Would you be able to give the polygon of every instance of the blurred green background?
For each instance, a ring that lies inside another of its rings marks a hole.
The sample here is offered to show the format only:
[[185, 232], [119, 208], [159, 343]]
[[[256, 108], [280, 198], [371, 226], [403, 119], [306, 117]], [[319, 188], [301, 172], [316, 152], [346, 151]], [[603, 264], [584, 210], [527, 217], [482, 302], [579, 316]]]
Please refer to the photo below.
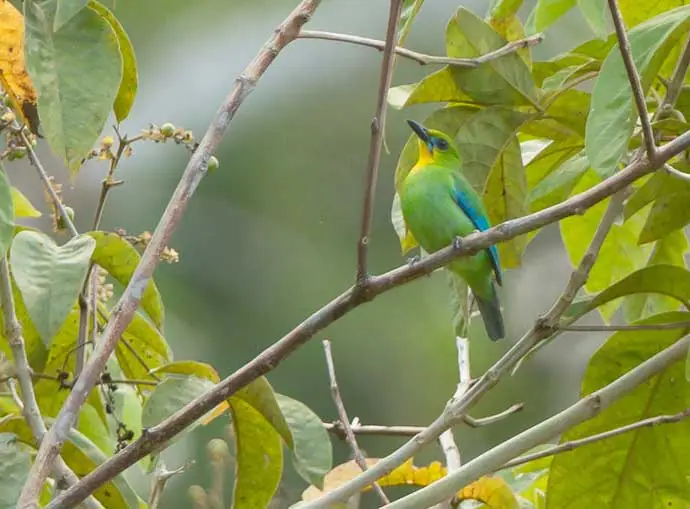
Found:
[[[195, 359], [213, 364], [223, 377], [234, 371], [352, 283], [371, 120], [375, 106], [381, 54], [372, 49], [324, 41], [302, 40], [291, 44], [278, 58], [239, 111], [219, 149], [220, 169], [203, 180], [171, 245], [182, 254], [180, 264], [160, 266], [155, 275], [167, 304], [167, 337], [178, 359]], [[358, 416], [364, 424], [426, 425], [441, 412], [457, 381], [457, 363], [445, 275], [436, 274], [384, 295], [348, 315], [299, 350], [268, 376], [276, 390], [306, 403], [327, 422], [335, 418], [320, 339], [331, 339], [342, 394], [351, 417]], [[297, 0], [249, 1], [116, 0], [115, 11], [133, 41], [139, 62], [140, 91], [131, 116], [121, 128], [132, 136], [149, 124], [169, 122], [191, 130], [200, 137], [235, 79], [275, 28], [296, 4]], [[507, 377], [471, 411], [476, 418], [524, 401], [524, 411], [494, 426], [474, 430], [459, 426], [455, 434], [465, 460], [562, 408], [577, 397], [579, 380], [589, 354], [601, 342], [601, 336], [563, 336], [511, 377]], [[570, 264], [560, 244], [557, 228], [543, 231], [529, 246], [521, 269], [508, 272], [502, 293], [509, 338], [496, 344], [489, 343], [478, 326], [472, 353], [473, 375], [477, 376], [513, 344], [539, 314], [545, 312], [567, 282]], [[133, 157], [123, 161], [119, 175], [127, 184], [111, 191], [103, 227], [122, 227], [132, 234], [153, 229], [189, 158], [181, 146], [135, 144]], [[405, 111], [390, 110], [385, 136], [391, 153], [383, 155], [377, 192], [370, 267], [376, 274], [405, 263], [389, 218], [396, 158], [409, 134], [405, 118], [423, 119], [430, 108], [418, 107]], [[308, 28], [383, 38], [389, 4], [384, 0], [324, 0]], [[162, 506], [173, 509], [191, 507], [185, 493], [189, 484], [210, 482], [204, 447], [209, 438], [222, 436], [227, 417], [191, 434], [163, 454], [170, 468], [192, 458], [197, 465], [169, 483]], [[88, 229], [106, 168], [103, 162], [89, 162], [72, 186], [57, 161], [42, 147], [43, 158], [65, 186], [66, 202], [77, 211], [77, 228]], [[458, 1], [436, 0], [425, 3], [406, 45], [421, 52], [444, 54], [445, 23], [459, 5]], [[533, 51], [536, 59], [545, 59], [591, 37], [578, 13], [570, 13], [548, 32], [546, 41]], [[288, 507], [306, 486], [294, 473], [288, 459], [284, 484], [274, 507]], [[19, 165], [10, 165], [13, 179], [38, 204], [42, 194], [31, 171]], [[433, 69], [399, 59], [393, 84], [414, 82]], [[401, 442], [391, 438], [361, 438], [361, 445], [371, 457], [385, 455]], [[334, 439], [336, 464], [349, 459], [348, 447]], [[483, 16], [488, 2], [474, 1], [461, 4]], [[437, 447], [430, 446], [416, 463], [441, 457]], [[144, 490], [148, 488], [139, 475], [132, 481]]]

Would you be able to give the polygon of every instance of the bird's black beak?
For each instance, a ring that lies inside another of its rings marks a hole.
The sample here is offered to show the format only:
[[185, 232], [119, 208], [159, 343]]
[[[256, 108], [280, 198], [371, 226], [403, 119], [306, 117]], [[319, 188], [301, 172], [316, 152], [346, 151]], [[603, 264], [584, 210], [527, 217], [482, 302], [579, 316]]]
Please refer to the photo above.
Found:
[[413, 120], [407, 120], [407, 122], [416, 135], [426, 144], [430, 152], [433, 152], [433, 143], [429, 135], [428, 129], [420, 123]]

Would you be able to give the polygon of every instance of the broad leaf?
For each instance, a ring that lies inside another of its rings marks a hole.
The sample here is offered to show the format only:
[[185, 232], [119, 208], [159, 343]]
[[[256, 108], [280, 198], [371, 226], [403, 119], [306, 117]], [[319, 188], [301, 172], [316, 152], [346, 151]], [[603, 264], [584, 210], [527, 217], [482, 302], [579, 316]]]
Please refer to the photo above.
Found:
[[[613, 224], [603, 244], [585, 285], [586, 290], [593, 293], [600, 292], [645, 265], [651, 252], [651, 246], [638, 246], [637, 238], [644, 222], [644, 216], [638, 215], [621, 224]], [[605, 212], [610, 198], [587, 210], [584, 214], [567, 218], [560, 222], [561, 235], [573, 267], [579, 263], [590, 244]], [[589, 169], [582, 177], [573, 190], [573, 194], [580, 193], [600, 181], [597, 175]], [[606, 306], [600, 310], [602, 317], [608, 321], [617, 308], [617, 304]]]
[[[21, 294], [13, 283], [13, 297], [16, 314], [22, 328], [22, 333], [25, 348], [30, 365], [34, 370], [43, 371], [47, 356], [47, 348], [43, 343], [38, 332], [32, 322], [25, 307]], [[9, 343], [4, 336], [4, 325], [2, 313], [0, 315], [0, 351], [4, 353], [9, 360], [13, 358]]]
[[534, 190], [540, 182], [567, 161], [578, 154], [582, 150], [583, 146], [582, 140], [575, 134], [565, 139], [551, 142], [534, 157], [530, 161], [525, 168], [527, 182], [529, 190]]
[[543, 31], [554, 23], [576, 5], [576, 0], [538, 0], [537, 3], [529, 17], [527, 24], [529, 34]]
[[636, 294], [655, 294], [668, 296], [682, 303], [686, 308], [690, 308], [690, 272], [684, 268], [672, 265], [663, 265], [659, 264], [646, 267], [636, 271], [612, 285], [594, 297], [574, 302], [563, 316], [569, 321], [576, 319], [596, 308], [621, 297]]
[[135, 313], [134, 317], [125, 330], [116, 348], [116, 354], [118, 362], [126, 377], [134, 379], [150, 379], [149, 371], [169, 363], [173, 357], [171, 349], [163, 336], [148, 320], [139, 313]]
[[309, 483], [322, 489], [324, 476], [332, 469], [332, 448], [330, 439], [320, 418], [308, 407], [301, 402], [280, 394], [276, 394], [276, 399], [292, 434], [294, 444], [293, 449], [293, 463], [297, 472]]
[[282, 472], [282, 448], [281, 437], [262, 415], [243, 400], [238, 398], [231, 398], [232, 422], [236, 448], [236, 468], [232, 508], [237, 509], [252, 509], [266, 507], [273, 497], [281, 478]]
[[261, 414], [290, 448], [294, 447], [292, 434], [289, 426], [276, 399], [276, 395], [271, 385], [265, 377], [260, 377], [238, 391], [230, 398], [230, 403], [231, 407], [234, 399], [240, 399]]
[[468, 285], [460, 276], [454, 273], [449, 270], [445, 270], [450, 290], [450, 299], [451, 309], [453, 316], [452, 320], [453, 328], [456, 337], [468, 338], [468, 333], [470, 322], [470, 313], [468, 297]]
[[460, 89], [454, 78], [451, 70], [448, 66], [440, 70], [430, 74], [423, 79], [419, 83], [402, 85], [390, 88], [387, 94], [387, 100], [391, 107], [401, 109], [416, 104], [442, 102], [452, 102], [456, 103], [471, 102], [472, 98]]
[[[623, 309], [625, 313], [626, 320], [630, 322], [656, 314], [664, 312], [677, 310], [680, 305], [678, 300], [662, 294], [638, 294], [627, 297], [624, 301]], [[670, 265], [685, 268], [684, 254], [688, 251], [688, 243], [684, 230], [677, 230], [658, 240], [655, 244], [650, 258], [647, 265]]]
[[89, 7], [98, 13], [109, 23], [117, 38], [122, 59], [122, 76], [119, 87], [113, 106], [113, 110], [117, 121], [121, 122], [126, 119], [129, 114], [135, 99], [138, 87], [138, 79], [136, 58], [132, 44], [127, 34], [122, 26], [113, 13], [102, 4], [94, 0], [88, 0]]
[[529, 195], [529, 206], [531, 212], [538, 211], [561, 202], [566, 199], [570, 195], [580, 179], [589, 168], [589, 163], [587, 159], [584, 155], [578, 155], [561, 164], [556, 170], [555, 170], [534, 186]]
[[0, 434], [0, 491], [2, 495], [0, 502], [0, 509], [15, 509], [20, 495], [29, 473], [31, 466], [31, 461], [29, 452], [26, 447], [22, 445], [14, 434], [4, 432]]
[[2, 166], [0, 166], [0, 259], [4, 258], [5, 254], [8, 249], [13, 237], [15, 224], [15, 213], [13, 203], [13, 197], [10, 185], [5, 176]]
[[[523, 4], [523, 0], [501, 0], [493, 6], [487, 18], [488, 23], [501, 37], [507, 41], [513, 41], [525, 38], [525, 30], [518, 16], [518, 11]], [[528, 67], [531, 67], [532, 62], [529, 47], [516, 51]]]
[[605, 39], [612, 30], [612, 24], [609, 18], [608, 3], [604, 0], [576, 0], [580, 10], [584, 16], [590, 27], [597, 36], [602, 39]]
[[[615, 170], [621, 158], [626, 151], [637, 117], [637, 113], [633, 104], [632, 92], [619, 48], [615, 46], [605, 61], [593, 90], [590, 112], [587, 122], [586, 151], [593, 168], [603, 176], [611, 175]], [[642, 80], [643, 90], [647, 91], [671, 49], [687, 31], [690, 21], [690, 6], [675, 9], [643, 23], [630, 30], [629, 35], [630, 45], [635, 64]]]
[[87, 273], [90, 258], [96, 244], [92, 238], [82, 235], [75, 237], [60, 247], [49, 237], [41, 233], [30, 231], [21, 231], [14, 239], [10, 253], [12, 273], [17, 286], [21, 293], [30, 317], [45, 344], [49, 346], [53, 336], [62, 324], [75, 303]]
[[54, 28], [56, 17], [56, 1], [25, 0], [24, 4], [26, 57], [28, 71], [39, 97], [38, 112], [46, 138], [53, 150], [63, 159], [74, 174], [82, 164], [82, 159], [89, 151], [98, 138], [109, 115], [121, 81], [122, 73], [122, 60], [116, 35], [108, 22], [91, 8], [83, 8], [56, 32]]
[[417, 15], [423, 4], [424, 0], [403, 0], [398, 27], [397, 38], [397, 46], [404, 46], [408, 34]]
[[56, 32], [75, 17], [82, 9], [86, 7], [88, 0], [57, 0], [57, 6], [53, 24], [53, 31]]
[[19, 218], [20, 217], [37, 218], [41, 216], [41, 213], [32, 204], [24, 194], [15, 187], [11, 187], [11, 194], [15, 217]]
[[[690, 456], [684, 452], [690, 448], [690, 422], [686, 421], [665, 426], [643, 427], [605, 440], [601, 440], [555, 457], [551, 466], [547, 493], [549, 509], [573, 508], [572, 500], [577, 500], [577, 507], [595, 507], [599, 509], [630, 507], [686, 507], [690, 502], [687, 479], [690, 474]], [[682, 382], [684, 367], [680, 361], [673, 364], [614, 403], [597, 416], [580, 424], [563, 435], [561, 442], [581, 439], [658, 415], [673, 414], [686, 410], [690, 403], [690, 385]], [[627, 331], [615, 333], [592, 357], [585, 373], [581, 392], [583, 397], [612, 382], [689, 332], [688, 330]], [[651, 324], [684, 321], [690, 320], [690, 314], [675, 312], [658, 315], [637, 323]]]
[[[116, 280], [123, 285], [127, 285], [140, 260], [140, 256], [137, 250], [126, 240], [115, 233], [99, 231], [94, 231], [87, 233], [96, 240], [96, 247], [94, 251], [92, 261], [102, 267]], [[158, 328], [162, 329], [164, 314], [164, 306], [158, 290], [152, 279], [141, 297], [141, 306]]]
[[216, 370], [211, 365], [196, 361], [187, 360], [183, 361], [178, 361], [169, 363], [151, 370], [151, 374], [157, 374], [190, 375], [206, 379], [216, 384], [220, 382], [220, 378]]

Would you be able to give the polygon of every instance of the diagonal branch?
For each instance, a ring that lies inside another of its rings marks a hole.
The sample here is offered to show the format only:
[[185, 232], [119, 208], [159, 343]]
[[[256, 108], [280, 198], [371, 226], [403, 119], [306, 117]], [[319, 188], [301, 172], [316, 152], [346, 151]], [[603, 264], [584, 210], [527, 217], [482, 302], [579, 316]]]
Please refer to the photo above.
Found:
[[616, 0], [608, 0], [609, 9], [613, 20], [621, 54], [631, 87], [633, 95], [639, 115], [643, 133], [643, 138], [648, 159], [656, 164], [657, 152], [657, 148], [655, 144], [654, 135], [646, 105], [645, 95], [640, 76], [635, 66], [630, 44], [621, 13]]
[[221, 140], [237, 110], [255, 86], [258, 81], [283, 48], [297, 37], [300, 29], [309, 20], [321, 0], [302, 0], [275, 32], [240, 76], [216, 114], [210, 126], [190, 160], [172, 197], [138, 265], [98, 343], [40, 448], [19, 500], [20, 509], [36, 508], [41, 488], [51, 466], [60, 450], [69, 430], [76, 420], [79, 410], [117, 344], [118, 339], [133, 317], [165, 246], [178, 225], [191, 197], [207, 171], [209, 159]]
[[[78, 486], [68, 490], [49, 505], [49, 509], [65, 508], [77, 503], [104, 483], [166, 442], [243, 387], [272, 370], [283, 360], [317, 333], [357, 307], [384, 293], [430, 273], [455, 259], [481, 251], [496, 243], [506, 241], [567, 217], [579, 214], [654, 170], [648, 160], [636, 160], [624, 169], [589, 189], [558, 204], [535, 213], [503, 223], [485, 231], [468, 235], [460, 246], [449, 246], [412, 265], [406, 264], [381, 275], [368, 278], [364, 291], [355, 292], [352, 287], [319, 309], [283, 337], [225, 379], [210, 391], [190, 402], [158, 425], [148, 429], [146, 435], [119, 452], [82, 479]], [[659, 149], [657, 158], [661, 161], [666, 161], [690, 147], [690, 132], [682, 135]], [[508, 360], [515, 363], [531, 345], [523, 343], [508, 351], [509, 358], [500, 361], [499, 368]], [[493, 370], [484, 376], [494, 376], [497, 372]]]
[[[499, 470], [509, 461], [529, 449], [547, 441], [578, 424], [596, 416], [613, 403], [672, 364], [685, 358], [690, 341], [690, 337], [685, 337], [659, 353], [651, 357], [601, 389], [592, 393], [566, 409], [466, 463], [463, 467], [429, 486], [393, 502], [386, 509], [410, 509], [430, 506], [451, 496], [464, 486], [492, 471]], [[324, 507], [320, 505], [310, 504], [309, 507]]]
[[376, 112], [371, 124], [371, 135], [361, 222], [357, 253], [357, 267], [356, 280], [358, 284], [362, 284], [367, 278], [367, 256], [373, 217], [374, 200], [383, 143], [383, 135], [387, 113], [386, 97], [392, 80], [394, 57], [394, 51], [396, 40], [396, 30], [402, 6], [402, 0], [390, 0], [388, 24], [382, 60]]
[[[539, 44], [544, 38], [544, 34], [537, 34], [526, 38], [509, 42], [505, 46], [476, 58], [457, 58], [424, 54], [396, 45], [393, 50], [396, 55], [412, 60], [421, 65], [448, 65], [466, 68], [475, 68], [482, 64], [516, 52], [521, 49]], [[352, 35], [321, 31], [302, 30], [298, 38], [303, 39], [316, 39], [341, 42], [372, 48], [383, 51], [385, 47], [385, 41]]]
[[[0, 297], [4, 326], [4, 334], [10, 346], [14, 362], [15, 375], [19, 383], [21, 393], [20, 404], [25, 420], [31, 431], [37, 446], [41, 443], [47, 431], [36, 398], [32, 381], [31, 370], [28, 360], [21, 325], [16, 314], [12, 291], [9, 265], [6, 256], [0, 260]], [[79, 481], [78, 477], [67, 465], [62, 458], [58, 457], [54, 467], [54, 472], [57, 484], [61, 486], [73, 486]], [[89, 509], [102, 509], [101, 504], [91, 496], [86, 501]]]
[[[350, 446], [354, 459], [362, 471], [366, 471], [368, 467], [364, 456], [358, 444], [355, 436], [350, 425], [350, 421], [342, 399], [336, 377], [334, 363], [331, 350], [331, 342], [327, 339], [322, 342], [326, 359], [327, 368], [329, 376], [332, 396], [338, 415], [340, 423], [344, 431], [348, 445]], [[372, 487], [383, 504], [389, 504], [389, 500], [378, 483], [374, 483]]]

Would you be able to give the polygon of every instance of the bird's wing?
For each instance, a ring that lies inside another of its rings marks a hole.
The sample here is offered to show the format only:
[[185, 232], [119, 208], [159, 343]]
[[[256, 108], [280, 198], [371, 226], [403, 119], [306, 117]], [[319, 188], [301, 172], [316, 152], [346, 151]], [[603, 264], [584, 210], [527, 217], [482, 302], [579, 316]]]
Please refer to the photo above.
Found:
[[[454, 200], [474, 225], [477, 230], [482, 231], [488, 230], [491, 226], [478, 196], [471, 196], [466, 192], [461, 189], [465, 186], [455, 174], [453, 177], [453, 196]], [[502, 283], [502, 276], [497, 248], [495, 244], [488, 248], [490, 261], [496, 277], [496, 281], [500, 286]]]

